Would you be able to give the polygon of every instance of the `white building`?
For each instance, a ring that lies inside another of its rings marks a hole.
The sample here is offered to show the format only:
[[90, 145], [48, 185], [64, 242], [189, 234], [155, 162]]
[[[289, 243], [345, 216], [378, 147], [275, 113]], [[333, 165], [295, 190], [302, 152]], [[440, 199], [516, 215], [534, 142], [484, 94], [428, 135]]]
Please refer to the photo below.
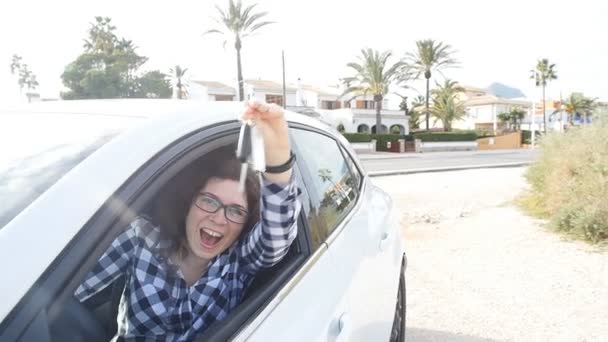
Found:
[[[306, 85], [299, 83], [286, 85], [285, 90], [286, 100], [283, 95], [283, 87], [281, 83], [267, 80], [244, 80], [244, 91], [246, 99], [253, 99], [269, 103], [276, 103], [294, 111], [303, 113], [317, 118], [331, 126], [349, 133], [360, 132], [376, 132], [376, 118], [375, 103], [371, 95], [366, 96], [360, 95], [355, 98], [351, 95], [341, 96], [343, 91], [338, 87], [325, 87]], [[235, 101], [237, 92], [234, 88], [215, 81], [192, 81], [189, 90], [191, 99], [203, 99], [213, 101]], [[382, 124], [387, 130], [391, 129], [398, 130], [402, 134], [409, 134], [408, 120], [403, 111], [395, 110], [381, 109]], [[384, 99], [382, 108], [387, 108], [388, 100]]]
[[514, 109], [517, 108], [527, 112], [531, 109], [531, 102], [525, 100], [501, 98], [491, 95], [484, 95], [468, 98], [465, 102], [465, 107], [467, 110], [467, 116], [462, 120], [455, 122], [453, 126], [454, 128], [474, 130], [484, 130], [495, 133], [501, 125], [501, 121], [497, 118], [499, 114], [509, 112]]
[[219, 82], [213, 81], [192, 81], [188, 89], [189, 96], [187, 97], [194, 99], [203, 99], [211, 101], [233, 101], [237, 100], [237, 93], [235, 88], [229, 86]]
[[[531, 101], [524, 99], [512, 99], [502, 98], [489, 94], [485, 89], [468, 86], [461, 86], [465, 91], [458, 94], [458, 100], [463, 101], [467, 113], [465, 117], [452, 123], [452, 129], [472, 130], [485, 131], [491, 133], [496, 133], [503, 125], [498, 118], [498, 114], [509, 112], [514, 108], [518, 108], [529, 113], [531, 106]], [[441, 121], [431, 117], [430, 122], [431, 128], [443, 128]]]

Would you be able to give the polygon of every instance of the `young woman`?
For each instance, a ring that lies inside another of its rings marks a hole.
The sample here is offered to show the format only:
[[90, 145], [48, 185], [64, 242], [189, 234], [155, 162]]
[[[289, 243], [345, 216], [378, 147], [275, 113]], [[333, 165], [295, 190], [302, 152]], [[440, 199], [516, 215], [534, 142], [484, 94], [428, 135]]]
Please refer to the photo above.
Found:
[[297, 233], [296, 221], [300, 208], [297, 187], [291, 169], [294, 160], [289, 146], [288, 129], [281, 107], [253, 102], [248, 104], [241, 119], [253, 122], [260, 130], [264, 138], [266, 162], [270, 167], [261, 177], [261, 182], [250, 170], [247, 176], [245, 193], [239, 191], [240, 164], [234, 156], [234, 149], [213, 153], [205, 158], [198, 184], [192, 184], [189, 190], [177, 197], [175, 205], [180, 208], [180, 198], [186, 200], [175, 220], [160, 220], [160, 226], [143, 217], [136, 218], [127, 230], [116, 238], [75, 293], [77, 300], [84, 301], [105, 288], [122, 275], [126, 275], [126, 286], [119, 306], [117, 339], [184, 341], [193, 339], [215, 321], [222, 319], [240, 303], [245, 290], [260, 269], [274, 265], [286, 254]]

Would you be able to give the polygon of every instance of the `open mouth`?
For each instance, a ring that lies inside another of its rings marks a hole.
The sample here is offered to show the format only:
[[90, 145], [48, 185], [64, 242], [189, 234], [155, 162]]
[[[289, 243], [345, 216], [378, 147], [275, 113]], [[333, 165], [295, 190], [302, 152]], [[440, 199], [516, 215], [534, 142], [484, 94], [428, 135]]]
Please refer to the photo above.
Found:
[[207, 248], [214, 248], [224, 236], [222, 234], [207, 228], [204, 228], [200, 230], [200, 236], [202, 245]]

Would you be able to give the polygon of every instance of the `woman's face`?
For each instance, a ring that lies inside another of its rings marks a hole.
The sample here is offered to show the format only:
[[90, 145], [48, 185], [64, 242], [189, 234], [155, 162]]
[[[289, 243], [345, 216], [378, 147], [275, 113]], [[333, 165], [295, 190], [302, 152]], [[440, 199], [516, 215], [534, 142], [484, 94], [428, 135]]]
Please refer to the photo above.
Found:
[[196, 257], [207, 261], [220, 254], [227, 249], [238, 239], [248, 217], [248, 205], [245, 192], [238, 191], [238, 182], [233, 180], [214, 178], [210, 178], [206, 184], [195, 196], [189, 209], [186, 219], [186, 234], [189, 251]]

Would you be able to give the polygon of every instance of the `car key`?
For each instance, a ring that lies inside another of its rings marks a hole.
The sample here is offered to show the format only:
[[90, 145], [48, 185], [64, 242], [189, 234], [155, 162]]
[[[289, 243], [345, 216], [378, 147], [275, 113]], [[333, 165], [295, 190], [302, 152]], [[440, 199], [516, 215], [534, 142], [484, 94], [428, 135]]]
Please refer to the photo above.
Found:
[[264, 172], [266, 167], [265, 157], [265, 153], [264, 140], [260, 130], [257, 125], [252, 125], [250, 130], [251, 140], [251, 153], [250, 162], [253, 170], [260, 172]]
[[251, 126], [244, 121], [240, 131], [239, 138], [237, 146], [236, 155], [237, 159], [241, 162], [241, 168], [238, 188], [240, 192], [244, 192], [248, 166], [248, 160], [250, 157], [252, 151], [251, 146]]

